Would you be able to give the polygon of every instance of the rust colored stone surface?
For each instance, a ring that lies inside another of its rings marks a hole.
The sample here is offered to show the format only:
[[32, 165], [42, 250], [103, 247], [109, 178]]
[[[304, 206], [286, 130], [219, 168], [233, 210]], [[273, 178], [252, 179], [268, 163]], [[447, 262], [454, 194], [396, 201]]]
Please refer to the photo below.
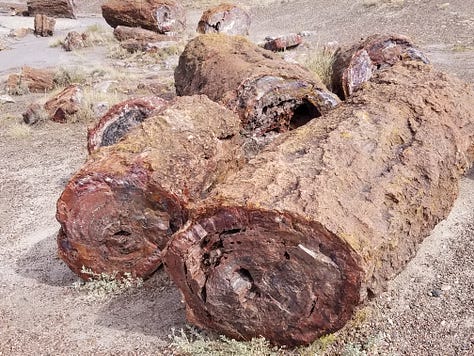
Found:
[[163, 34], [168, 33], [179, 33], [184, 31], [186, 24], [186, 16], [184, 8], [178, 1], [168, 0], [108, 0], [102, 7], [102, 14], [107, 23], [114, 28], [121, 25], [131, 27], [139, 27]]
[[60, 123], [66, 123], [68, 120], [68, 118], [78, 112], [81, 106], [83, 98], [83, 91], [81, 87], [77, 85], [70, 85], [53, 98], [49, 100], [45, 103], [44, 107], [49, 116], [50, 120]]
[[75, 9], [73, 0], [27, 0], [27, 7], [29, 16], [34, 16], [38, 14], [42, 14], [47, 16], [59, 18], [76, 18], [75, 13]]
[[430, 63], [426, 57], [413, 43], [409, 38], [401, 35], [373, 35], [348, 48], [339, 50], [336, 54], [333, 69], [333, 91], [339, 95], [343, 99], [348, 97], [361, 87], [364, 83], [370, 79], [376, 71], [390, 66], [403, 59], [408, 59], [419, 60], [425, 63]]
[[79, 49], [87, 47], [86, 46], [86, 44], [87, 34], [74, 31], [72, 31], [67, 34], [63, 43], [62, 46], [65, 51], [71, 51]]
[[303, 37], [298, 34], [289, 34], [285, 35], [266, 39], [264, 46], [265, 49], [277, 52], [282, 51], [296, 47], [303, 43]]
[[69, 181], [57, 204], [57, 218], [61, 225], [58, 241], [59, 255], [73, 271], [85, 278], [90, 277], [81, 273], [82, 265], [98, 273], [116, 273], [120, 276], [127, 272], [136, 277], [147, 277], [161, 265], [161, 253], [172, 234], [181, 228], [188, 218], [188, 205], [207, 196], [212, 187], [237, 169], [242, 160], [241, 145], [239, 134], [240, 124], [237, 116], [227, 109], [211, 101], [206, 96], [180, 97], [164, 110], [146, 120], [115, 145], [101, 148], [93, 153], [85, 164]]
[[191, 213], [190, 223], [173, 237], [165, 251], [164, 261], [168, 271], [184, 295], [188, 320], [194, 324], [241, 340], [263, 336], [273, 343], [292, 346], [310, 343], [318, 337], [339, 329], [351, 317], [354, 307], [369, 296], [377, 295], [416, 253], [418, 246], [440, 220], [447, 216], [458, 194], [458, 180], [474, 161], [474, 94], [470, 86], [447, 76], [420, 62], [399, 62], [377, 74], [359, 91], [320, 120], [314, 120], [299, 129], [281, 135], [239, 171], [214, 189], [212, 195]]
[[222, 33], [230, 35], [248, 35], [251, 22], [251, 18], [247, 11], [238, 6], [231, 4], [221, 4], [205, 11], [202, 16], [198, 24], [197, 32], [204, 34], [207, 33]]
[[31, 92], [38, 93], [50, 91], [54, 88], [54, 74], [51, 70], [34, 68], [26, 66], [22, 67], [21, 74], [11, 74], [7, 80], [7, 88], [8, 92], [13, 93], [24, 90]]
[[92, 128], [88, 130], [88, 149], [89, 154], [103, 146], [109, 146], [116, 143], [120, 140], [132, 129], [142, 122], [152, 114], [156, 114], [158, 111], [164, 109], [169, 102], [161, 98], [155, 96], [142, 98], [130, 99], [115, 105], [106, 112], [102, 117]]
[[299, 65], [287, 62], [277, 55], [259, 47], [243, 37], [220, 34], [206, 34], [191, 40], [180, 57], [178, 66], [175, 71], [175, 83], [177, 95], [205, 94], [214, 101], [222, 103], [239, 115], [245, 130], [253, 135], [262, 135], [269, 132], [284, 132], [304, 124], [310, 120], [327, 112], [339, 103], [337, 96], [330, 92], [315, 75]]
[[34, 34], [38, 36], [45, 37], [49, 37], [53, 36], [55, 24], [56, 24], [56, 20], [55, 19], [42, 14], [36, 14], [34, 20]]

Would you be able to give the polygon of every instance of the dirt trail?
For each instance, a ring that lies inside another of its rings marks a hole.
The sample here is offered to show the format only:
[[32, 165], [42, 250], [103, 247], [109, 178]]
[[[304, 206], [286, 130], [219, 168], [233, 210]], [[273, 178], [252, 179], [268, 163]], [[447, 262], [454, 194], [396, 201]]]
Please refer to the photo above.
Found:
[[[16, 103], [0, 104], [0, 287], [0, 355], [67, 354], [150, 354], [170, 353], [168, 336], [173, 328], [184, 328], [184, 311], [179, 293], [162, 270], [157, 273], [141, 287], [103, 301], [89, 300], [86, 294], [71, 287], [77, 278], [56, 256], [55, 236], [59, 226], [54, 217], [56, 201], [70, 175], [79, 168], [86, 156], [85, 123], [63, 125], [48, 123], [35, 127], [26, 135], [17, 132], [18, 116], [30, 102], [45, 97], [41, 94], [15, 97]], [[347, 352], [358, 355], [470, 355], [474, 354], [474, 224], [474, 171], [461, 181], [460, 195], [452, 212], [425, 241], [417, 255], [408, 266], [390, 285], [390, 289], [359, 312], [350, 326], [341, 332], [328, 354]], [[471, 1], [454, 0], [446, 4], [426, 0], [384, 1], [340, 1], [284, 0], [272, 4], [249, 6], [252, 16], [251, 39], [261, 41], [265, 36], [296, 31], [312, 31], [309, 41], [313, 44], [321, 44], [329, 41], [348, 42], [372, 33], [389, 31], [410, 35], [429, 53], [435, 66], [474, 83], [474, 8]], [[49, 39], [38, 39], [30, 35], [20, 40], [8, 40], [11, 50], [0, 51], [0, 75], [2, 79], [22, 65], [44, 66], [75, 65], [112, 67], [117, 63], [105, 57], [105, 49], [81, 50], [80, 55], [64, 53], [60, 48], [49, 48]], [[103, 22], [98, 15], [100, 1], [77, 1], [81, 15], [78, 20], [61, 22], [60, 35], [73, 28], [82, 30], [90, 24]], [[28, 19], [0, 17], [0, 35], [12, 28], [23, 27]], [[193, 5], [188, 21], [191, 36], [200, 13], [199, 6]], [[149, 74], [171, 76], [169, 71]]]

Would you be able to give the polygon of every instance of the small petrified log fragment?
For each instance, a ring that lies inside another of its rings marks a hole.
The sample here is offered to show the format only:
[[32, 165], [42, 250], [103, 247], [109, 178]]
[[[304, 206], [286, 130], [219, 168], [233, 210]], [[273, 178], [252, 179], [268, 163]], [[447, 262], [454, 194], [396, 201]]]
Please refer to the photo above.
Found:
[[51, 120], [60, 123], [66, 123], [69, 117], [75, 114], [80, 110], [83, 98], [83, 92], [82, 88], [78, 85], [70, 85], [53, 98], [49, 100], [45, 103], [44, 107], [48, 115]]
[[190, 41], [181, 55], [174, 75], [177, 95], [205, 94], [214, 101], [219, 102], [238, 113], [242, 121], [244, 129], [256, 135], [261, 135], [271, 131], [282, 132], [302, 125], [312, 119], [328, 111], [339, 103], [339, 99], [325, 87], [315, 75], [297, 64], [287, 62], [277, 55], [259, 47], [243, 37], [220, 34], [204, 34]]
[[10, 93], [30, 92], [34, 92], [38, 93], [50, 91], [54, 88], [54, 72], [50, 70], [45, 69], [41, 69], [24, 66], [21, 70], [21, 74], [11, 74], [7, 80], [7, 91]]
[[164, 253], [165, 266], [184, 295], [189, 322], [240, 339], [262, 336], [274, 343], [292, 346], [310, 343], [317, 337], [342, 327], [351, 316], [354, 307], [368, 296], [378, 294], [389, 279], [399, 272], [414, 255], [419, 244], [440, 220], [447, 216], [457, 196], [459, 179], [474, 160], [474, 93], [469, 86], [418, 62], [400, 63], [376, 74], [365, 87], [324, 117], [279, 137], [240, 170], [214, 189], [212, 196], [194, 211], [188, 225], [173, 237]]
[[71, 178], [57, 204], [57, 218], [61, 225], [61, 231], [58, 237], [59, 254], [69, 267], [84, 278], [89, 276], [81, 274], [82, 265], [98, 273], [116, 273], [120, 276], [127, 272], [137, 277], [147, 277], [161, 265], [161, 252], [171, 235], [183, 226], [188, 216], [187, 205], [206, 196], [212, 187], [237, 169], [241, 159], [239, 130], [240, 126], [238, 117], [229, 110], [203, 96], [177, 98], [167, 109], [146, 120], [115, 145], [104, 147], [94, 152], [79, 172]]
[[101, 119], [88, 131], [88, 150], [90, 154], [101, 146], [109, 146], [116, 143], [121, 139], [133, 128], [141, 123], [153, 113], [155, 114], [159, 110], [164, 109], [169, 102], [159, 97], [154, 96], [152, 97], [130, 99], [115, 105], [103, 115]]
[[207, 33], [222, 33], [230, 35], [248, 35], [251, 22], [250, 15], [242, 8], [232, 4], [221, 4], [209, 9], [204, 12], [198, 24], [197, 32], [204, 34]]
[[86, 42], [87, 38], [87, 34], [85, 33], [81, 33], [74, 31], [72, 31], [67, 34], [63, 43], [62, 46], [65, 51], [71, 51], [87, 47], [87, 43]]
[[338, 50], [335, 55], [335, 59], [333, 67], [333, 91], [339, 95], [342, 99], [349, 97], [355, 91], [371, 78], [375, 71], [390, 66], [403, 59], [407, 59], [419, 60], [425, 63], [429, 63], [428, 59], [420, 50], [416, 48], [411, 40], [407, 37], [400, 35], [373, 35], [348, 48]]
[[33, 125], [37, 123], [46, 119], [47, 115], [43, 106], [38, 103], [34, 103], [30, 105], [29, 105], [26, 111], [22, 114], [23, 120], [26, 124], [31, 125]]
[[105, 20], [110, 26], [115, 28], [120, 25], [131, 27], [139, 27], [164, 34], [169, 33], [178, 33], [184, 31], [186, 23], [186, 16], [184, 8], [178, 1], [168, 0], [108, 0], [102, 7], [102, 14]]
[[44, 37], [48, 37], [53, 36], [55, 24], [56, 24], [56, 20], [43, 14], [36, 14], [34, 20], [34, 34], [38, 36]]
[[74, 4], [72, 0], [27, 0], [27, 7], [29, 16], [33, 16], [38, 14], [42, 14], [53, 17], [60, 18], [76, 18]]
[[292, 33], [294, 34], [289, 34], [276, 37], [270, 37], [266, 38], [266, 40], [264, 44], [264, 48], [275, 52], [282, 51], [296, 47], [303, 43], [303, 37], [299, 34]]

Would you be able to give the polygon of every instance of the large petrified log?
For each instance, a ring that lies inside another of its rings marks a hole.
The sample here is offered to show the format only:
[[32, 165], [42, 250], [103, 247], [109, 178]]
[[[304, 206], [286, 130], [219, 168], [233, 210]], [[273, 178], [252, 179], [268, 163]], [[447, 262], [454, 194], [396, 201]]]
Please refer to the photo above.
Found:
[[61, 225], [58, 241], [59, 255], [72, 270], [84, 278], [89, 277], [81, 273], [82, 265], [97, 273], [116, 273], [120, 276], [127, 272], [137, 277], [147, 277], [161, 265], [161, 252], [171, 235], [187, 221], [187, 205], [206, 196], [210, 188], [237, 169], [241, 159], [239, 130], [240, 126], [238, 117], [229, 110], [203, 96], [178, 98], [168, 107], [157, 115], [149, 118], [128, 134], [126, 138], [114, 145], [101, 148], [92, 154], [81, 170], [74, 175], [68, 183], [57, 204], [57, 218]]
[[348, 97], [370, 79], [374, 73], [382, 68], [392, 65], [405, 58], [409, 58], [415, 60], [419, 60], [425, 63], [429, 63], [428, 59], [413, 43], [408, 37], [393, 34], [385, 35], [376, 34], [365, 39], [345, 49], [339, 49], [336, 53], [333, 68], [332, 89], [336, 93], [343, 99]]
[[93, 127], [88, 130], [88, 143], [87, 147], [90, 154], [102, 146], [109, 146], [115, 144], [121, 139], [132, 129], [137, 126], [153, 113], [157, 113], [157, 111], [165, 108], [169, 102], [159, 97], [158, 96], [130, 99], [112, 106]]
[[178, 66], [175, 71], [175, 83], [177, 95], [205, 94], [212, 100], [219, 102], [238, 113], [246, 130], [259, 135], [272, 131], [283, 132], [303, 124], [327, 111], [337, 105], [339, 101], [336, 95], [328, 91], [322, 82], [313, 74], [299, 65], [287, 62], [277, 55], [259, 47], [243, 37], [220, 34], [204, 34], [190, 41], [180, 57]]
[[238, 6], [231, 4], [224, 3], [209, 9], [204, 12], [198, 24], [197, 32], [205, 34], [206, 33], [224, 33], [230, 35], [248, 35], [251, 22], [250, 16], [247, 11]]
[[41, 14], [53, 17], [66, 18], [76, 18], [74, 4], [72, 0], [28, 0], [27, 3], [28, 15], [33, 16], [37, 14]]
[[102, 14], [105, 20], [110, 26], [115, 28], [120, 25], [131, 27], [140, 27], [163, 34], [170, 33], [178, 33], [184, 31], [186, 24], [186, 16], [184, 8], [178, 1], [170, 0], [108, 0], [102, 7]]
[[187, 227], [174, 235], [165, 252], [164, 261], [168, 271], [184, 295], [188, 320], [197, 325], [240, 339], [248, 339], [261, 335], [277, 344], [295, 345], [309, 343], [317, 337], [342, 327], [351, 316], [355, 306], [367, 297], [378, 293], [384, 286], [415, 254], [417, 246], [439, 221], [447, 216], [457, 195], [459, 177], [474, 160], [474, 93], [468, 86], [418, 62], [401, 63], [378, 73], [366, 87], [324, 117], [279, 137], [235, 175], [216, 187], [211, 198], [195, 210]]

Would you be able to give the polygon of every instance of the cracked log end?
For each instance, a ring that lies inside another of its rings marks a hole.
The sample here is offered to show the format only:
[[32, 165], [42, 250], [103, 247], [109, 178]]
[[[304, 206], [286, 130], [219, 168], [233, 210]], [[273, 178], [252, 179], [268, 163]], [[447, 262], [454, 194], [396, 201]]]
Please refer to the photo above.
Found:
[[429, 63], [428, 58], [420, 50], [416, 48], [411, 40], [407, 37], [399, 35], [373, 35], [352, 46], [351, 48], [338, 52], [334, 63], [333, 78], [333, 87], [335, 92], [342, 98], [346, 98], [350, 96], [372, 77], [375, 72], [388, 66], [392, 66], [397, 62], [404, 59], [418, 60], [424, 63]]
[[248, 35], [251, 22], [250, 15], [243, 9], [237, 6], [230, 4], [221, 4], [204, 12], [200, 20], [196, 31], [203, 34], [208, 33], [224, 33], [230, 35]]
[[[161, 252], [170, 237], [186, 220], [185, 213], [176, 198], [161, 189], [155, 184], [149, 184], [149, 172], [140, 167], [129, 167], [121, 175], [106, 172], [107, 168], [102, 171], [98, 169], [93, 173], [77, 174], [67, 185], [57, 204], [57, 218], [62, 227], [57, 239], [59, 255], [73, 271], [85, 279], [91, 277], [80, 272], [83, 266], [91, 269], [95, 272], [112, 274], [117, 272], [120, 278], [126, 271], [137, 277], [145, 278], [154, 272], [161, 264]], [[119, 160], [111, 157], [111, 164]]]
[[226, 106], [237, 108], [243, 118], [243, 126], [245, 130], [258, 136], [272, 131], [283, 132], [302, 126], [312, 119], [320, 116], [339, 104], [338, 98], [324, 88], [318, 88], [313, 82], [297, 78], [293, 79], [267, 75], [247, 80], [241, 84], [237, 91], [237, 99], [225, 102]]
[[131, 130], [142, 122], [152, 114], [165, 108], [168, 102], [162, 98], [156, 97], [150, 97], [146, 98], [131, 99], [114, 105], [99, 121], [95, 126], [88, 130], [88, 152], [90, 153], [103, 146], [109, 146], [115, 144]]
[[309, 343], [321, 335], [337, 330], [349, 319], [354, 307], [359, 301], [361, 273], [348, 246], [317, 223], [313, 223], [287, 215], [270, 211], [239, 207], [221, 207], [206, 209], [189, 225], [174, 236], [164, 253], [164, 262], [168, 271], [182, 292], [186, 303], [188, 320], [201, 327], [219, 332], [234, 338], [248, 340], [254, 337], [263, 336], [275, 344], [292, 346]]

